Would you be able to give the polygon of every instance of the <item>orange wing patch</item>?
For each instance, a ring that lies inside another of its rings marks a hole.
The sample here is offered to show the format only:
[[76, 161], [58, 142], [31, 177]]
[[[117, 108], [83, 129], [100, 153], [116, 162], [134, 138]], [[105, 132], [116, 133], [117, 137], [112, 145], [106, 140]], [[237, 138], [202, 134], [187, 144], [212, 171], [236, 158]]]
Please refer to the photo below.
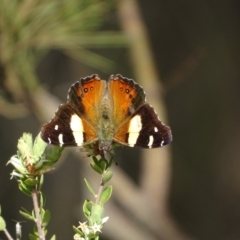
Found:
[[90, 124], [83, 118], [82, 117], [82, 122], [84, 129], [84, 133], [83, 131], [85, 142], [92, 142], [98, 139], [98, 136], [95, 128]]
[[121, 127], [118, 128], [114, 136], [114, 141], [120, 144], [125, 145], [129, 145], [128, 142], [128, 133], [129, 125], [129, 121], [125, 121], [121, 126]]
[[115, 124], [115, 126], [119, 126], [130, 116], [142, 105], [145, 103], [145, 95], [143, 89], [132, 80], [123, 78], [120, 74], [115, 76], [111, 76], [111, 77], [108, 83], [108, 89], [110, 100], [112, 103], [112, 108], [113, 112], [112, 114], [112, 118]]
[[75, 106], [78, 110], [79, 115], [84, 118], [95, 127], [98, 122], [100, 117], [99, 114], [99, 105], [101, 102], [105, 93], [106, 89], [106, 81], [102, 80], [97, 76], [99, 75], [93, 75], [91, 76], [81, 80], [77, 85], [73, 85], [72, 89], [73, 93], [69, 93], [70, 99], [71, 97], [70, 101], [75, 103], [74, 104]]

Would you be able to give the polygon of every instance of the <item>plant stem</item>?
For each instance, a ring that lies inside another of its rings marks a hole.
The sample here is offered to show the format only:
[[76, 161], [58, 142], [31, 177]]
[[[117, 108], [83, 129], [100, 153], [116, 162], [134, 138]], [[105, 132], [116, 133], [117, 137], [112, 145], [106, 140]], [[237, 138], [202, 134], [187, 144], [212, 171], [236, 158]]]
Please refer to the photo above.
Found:
[[99, 202], [100, 197], [103, 190], [104, 184], [101, 180], [101, 183], [99, 187], [98, 192], [95, 203], [98, 204]]
[[8, 229], [5, 229], [3, 230], [8, 239], [9, 240], [14, 240], [11, 236], [7, 230]]
[[37, 191], [38, 190], [34, 189], [32, 191], [32, 196], [34, 208], [36, 218], [35, 220], [38, 231], [39, 236], [39, 240], [45, 240], [45, 237], [44, 230], [41, 225], [42, 221], [40, 215], [40, 211], [38, 201]]

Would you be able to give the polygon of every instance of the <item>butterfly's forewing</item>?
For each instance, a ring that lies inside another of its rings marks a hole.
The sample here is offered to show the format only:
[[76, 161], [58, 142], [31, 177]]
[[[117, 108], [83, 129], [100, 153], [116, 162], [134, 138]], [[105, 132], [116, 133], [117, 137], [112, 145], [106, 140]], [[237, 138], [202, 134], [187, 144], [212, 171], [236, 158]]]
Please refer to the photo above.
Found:
[[145, 95], [143, 89], [131, 79], [125, 78], [118, 74], [119, 75], [112, 75], [108, 83], [108, 92], [112, 107], [112, 120], [114, 123], [116, 127], [116, 129], [128, 119], [128, 117], [132, 115], [139, 107], [145, 103]]

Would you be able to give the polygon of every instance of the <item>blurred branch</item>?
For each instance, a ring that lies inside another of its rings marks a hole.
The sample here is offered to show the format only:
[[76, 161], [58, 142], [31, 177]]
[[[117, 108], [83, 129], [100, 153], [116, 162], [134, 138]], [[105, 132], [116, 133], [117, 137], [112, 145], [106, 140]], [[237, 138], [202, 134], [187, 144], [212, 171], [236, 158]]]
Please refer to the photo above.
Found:
[[35, 47], [36, 46], [44, 48], [49, 48], [49, 47], [62, 49], [63, 48], [70, 48], [68, 49], [76, 48], [76, 46], [88, 48], [109, 48], [111, 47], [116, 48], [123, 47], [127, 47], [128, 43], [128, 39], [124, 34], [120, 32], [108, 31], [98, 31], [96, 32], [83, 32], [66, 35], [62, 35], [61, 37], [57, 38], [53, 38], [49, 36], [45, 35], [41, 36], [42, 37], [35, 40], [37, 41], [32, 42], [28, 42], [21, 45], [19, 48], [24, 48], [27, 46]]
[[112, 70], [116, 67], [114, 62], [104, 57], [94, 53], [85, 49], [77, 50], [65, 50], [64, 53], [72, 58], [77, 60], [80, 61], [84, 61], [85, 64], [88, 65], [93, 68], [101, 69], [101, 71], [106, 72], [108, 72]]
[[189, 75], [195, 71], [206, 57], [207, 53], [206, 49], [202, 47], [199, 47], [192, 52], [188, 58], [177, 67], [164, 81], [166, 84], [165, 88], [166, 88], [168, 92], [170, 90], [177, 87], [185, 81]]
[[11, 236], [7, 229], [5, 229], [4, 232], [7, 238], [7, 239], [12, 240], [14, 240]]
[[[161, 96], [162, 88], [152, 55], [149, 41], [147, 35], [147, 31], [143, 22], [138, 5], [136, 0], [118, 0], [119, 14], [122, 28], [130, 40], [129, 46], [135, 75], [138, 82], [141, 83], [150, 99], [149, 102], [153, 105], [165, 123], [166, 117], [166, 111], [164, 103]], [[152, 219], [147, 222], [148, 226], [156, 225], [158, 228], [155, 233], [160, 237], [167, 239], [188, 239], [177, 227], [168, 212], [167, 204], [168, 188], [170, 184], [170, 147], [165, 147], [165, 148], [148, 151], [143, 150], [142, 159], [142, 171], [141, 175], [142, 196], [146, 201], [150, 200], [151, 204], [148, 208], [149, 212], [156, 213]], [[136, 209], [135, 215], [138, 215]]]
[[15, 104], [7, 102], [6, 100], [0, 97], [0, 115], [1, 115], [5, 117], [10, 119], [19, 118], [25, 117], [29, 112], [25, 105], [21, 103], [15, 103]]
[[[161, 240], [159, 237], [155, 236], [147, 229], [148, 225], [140, 225], [138, 221], [136, 221], [136, 219], [129, 217], [131, 213], [126, 216], [125, 211], [118, 207], [110, 201], [107, 207], [106, 206], [106, 211], [111, 217], [115, 221], [109, 221], [105, 226], [106, 231], [107, 229], [107, 239], [122, 240], [122, 239], [127, 240], [137, 239], [138, 240]], [[116, 229], [116, 221], [117, 223], [118, 229]], [[114, 188], [114, 194], [115, 192], [116, 187]], [[115, 174], [115, 170], [117, 169], [114, 169], [114, 176]], [[138, 212], [142, 212], [139, 210], [138, 208]], [[139, 227], [139, 225], [141, 226], [143, 227]], [[124, 199], [126, 196], [125, 194]], [[136, 205], [138, 204], [137, 202]]]

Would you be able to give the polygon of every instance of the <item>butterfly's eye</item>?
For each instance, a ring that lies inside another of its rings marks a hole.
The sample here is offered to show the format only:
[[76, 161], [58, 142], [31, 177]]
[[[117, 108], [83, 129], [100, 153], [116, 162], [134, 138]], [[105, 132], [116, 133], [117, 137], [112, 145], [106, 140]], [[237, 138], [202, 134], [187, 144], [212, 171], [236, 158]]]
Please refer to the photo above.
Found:
[[120, 91], [123, 91], [123, 89], [124, 88], [120, 87]]
[[94, 88], [91, 86], [90, 89], [92, 92]]
[[124, 91], [128, 94], [129, 93], [129, 89], [127, 89]]
[[88, 92], [88, 88], [84, 88], [84, 91], [85, 93]]

